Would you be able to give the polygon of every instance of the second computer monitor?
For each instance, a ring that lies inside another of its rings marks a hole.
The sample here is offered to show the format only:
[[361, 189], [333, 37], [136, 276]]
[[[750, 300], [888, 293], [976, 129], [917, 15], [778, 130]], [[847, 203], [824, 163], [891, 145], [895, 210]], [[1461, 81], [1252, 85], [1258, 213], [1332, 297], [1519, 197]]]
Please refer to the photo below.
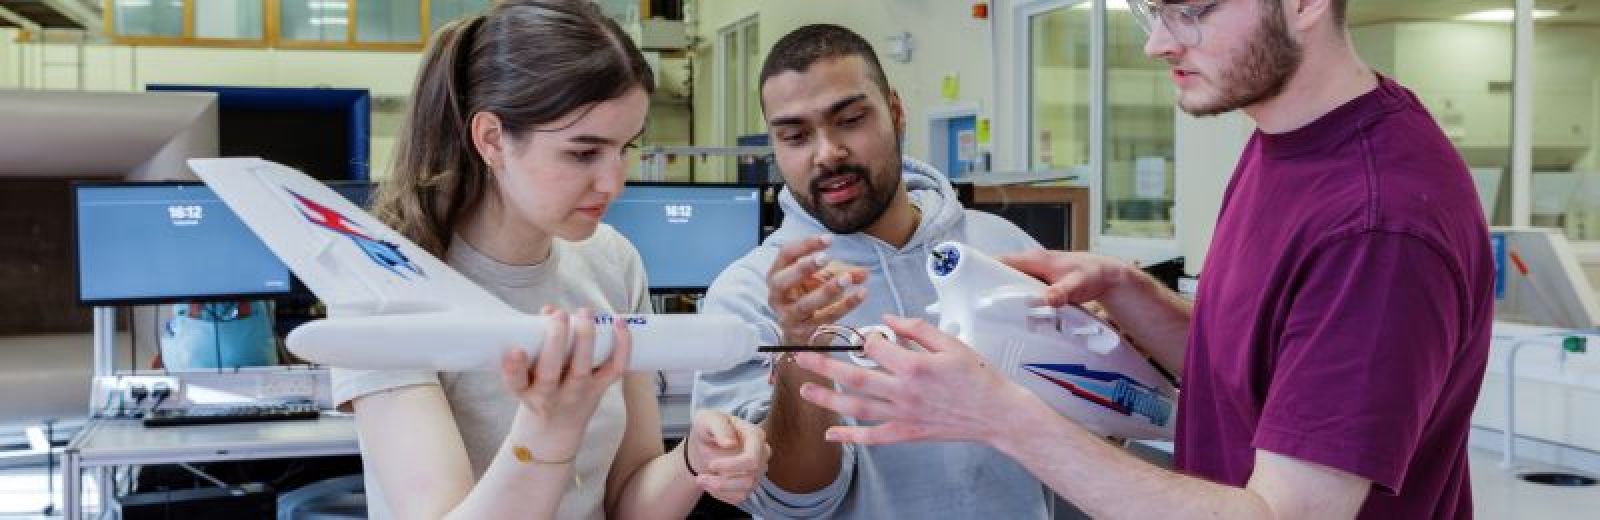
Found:
[[651, 290], [656, 292], [703, 291], [730, 264], [758, 246], [761, 222], [761, 186], [753, 184], [692, 184], [630, 183], [622, 195], [612, 203], [604, 219], [632, 242], [643, 259]]
[[[103, 305], [229, 299], [282, 297], [294, 287], [290, 271], [208, 186], [195, 182], [156, 182], [142, 183], [84, 182], [75, 186], [75, 213], [79, 300], [88, 305]], [[369, 203], [373, 185], [363, 181], [344, 181], [328, 183], [334, 190], [364, 208]]]
[[198, 183], [86, 183], [76, 186], [76, 221], [79, 300], [86, 304], [97, 305], [276, 296], [290, 289], [290, 271], [209, 188]]

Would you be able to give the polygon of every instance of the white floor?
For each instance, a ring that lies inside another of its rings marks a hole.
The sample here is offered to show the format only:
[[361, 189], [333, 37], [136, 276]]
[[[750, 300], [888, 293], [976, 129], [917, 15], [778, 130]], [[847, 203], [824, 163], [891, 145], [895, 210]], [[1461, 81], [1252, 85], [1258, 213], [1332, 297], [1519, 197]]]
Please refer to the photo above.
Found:
[[[1547, 519], [1596, 518], [1600, 508], [1600, 486], [1584, 488], [1561, 488], [1528, 483], [1515, 478], [1500, 468], [1498, 454], [1486, 451], [1473, 451], [1471, 461], [1476, 517], [1488, 519]], [[47, 518], [39, 512], [50, 502], [45, 490], [44, 467], [0, 471], [0, 516], [7, 518]], [[86, 479], [86, 510], [98, 511], [97, 498], [92, 479]], [[57, 500], [58, 516], [61, 505]], [[1536, 470], [1547, 468], [1526, 468]]]
[[[43, 512], [45, 507], [51, 504], [51, 496], [47, 493], [45, 467], [0, 470], [0, 515], [7, 519], [46, 518]], [[99, 511], [98, 488], [93, 478], [84, 480], [86, 490], [84, 504], [89, 511]], [[54, 478], [56, 496], [59, 497], [61, 492], [61, 480], [60, 469], [58, 465]], [[64, 505], [58, 498], [54, 503], [55, 510], [53, 517], [58, 518], [62, 516], [61, 510]]]
[[[1497, 519], [1559, 519], [1600, 517], [1600, 485], [1581, 488], [1565, 488], [1524, 482], [1500, 467], [1500, 453], [1474, 450], [1470, 460], [1476, 518]], [[1545, 466], [1528, 465], [1518, 468], [1519, 472], [1562, 470]]]

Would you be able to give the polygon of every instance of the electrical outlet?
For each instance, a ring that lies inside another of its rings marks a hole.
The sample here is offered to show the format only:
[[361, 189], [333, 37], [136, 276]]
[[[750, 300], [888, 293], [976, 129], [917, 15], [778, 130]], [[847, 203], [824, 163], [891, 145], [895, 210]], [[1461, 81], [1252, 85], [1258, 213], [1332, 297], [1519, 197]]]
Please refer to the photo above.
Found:
[[153, 389], [157, 383], [164, 383], [170, 388], [174, 395], [178, 395], [181, 385], [180, 378], [167, 376], [120, 376], [116, 378], [117, 380], [117, 387], [125, 392], [137, 385], [141, 385], [148, 390]]
[[[180, 378], [169, 376], [101, 376], [93, 380], [91, 400], [91, 414], [101, 415], [134, 409], [136, 402], [141, 408], [154, 404], [155, 399], [152, 395], [157, 384], [166, 384], [170, 389], [170, 394], [164, 402], [169, 403], [180, 400], [184, 388]], [[145, 397], [141, 402], [132, 395], [135, 386], [144, 388]]]

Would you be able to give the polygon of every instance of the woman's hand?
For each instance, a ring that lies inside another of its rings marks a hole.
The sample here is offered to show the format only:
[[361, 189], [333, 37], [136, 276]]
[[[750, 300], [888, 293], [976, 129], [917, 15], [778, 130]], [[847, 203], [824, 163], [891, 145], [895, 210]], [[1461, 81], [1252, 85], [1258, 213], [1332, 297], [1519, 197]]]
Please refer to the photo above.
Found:
[[[594, 365], [593, 346], [596, 335], [594, 313], [588, 309], [581, 309], [574, 316], [546, 305], [542, 313], [548, 317], [548, 325], [542, 346], [531, 368], [526, 352], [516, 348], [503, 355], [501, 365], [502, 378], [508, 389], [518, 397], [524, 410], [543, 428], [553, 433], [569, 434], [579, 441], [604, 392], [625, 373], [631, 353], [631, 337], [622, 320], [613, 320], [613, 347], [609, 359], [599, 367]], [[539, 454], [544, 458], [561, 460], [570, 453]], [[571, 325], [572, 318], [576, 318], [576, 327]]]
[[734, 505], [743, 502], [765, 473], [771, 450], [765, 439], [765, 431], [760, 427], [733, 416], [715, 410], [701, 409], [694, 417], [689, 437], [684, 441], [689, 465], [700, 475], [695, 479], [701, 488], [718, 500]]

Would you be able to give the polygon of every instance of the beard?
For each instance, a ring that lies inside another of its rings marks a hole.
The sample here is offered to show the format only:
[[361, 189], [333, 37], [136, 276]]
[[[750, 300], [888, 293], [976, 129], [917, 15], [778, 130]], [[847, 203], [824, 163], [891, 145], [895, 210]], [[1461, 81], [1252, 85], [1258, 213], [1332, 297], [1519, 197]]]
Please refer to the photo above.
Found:
[[1180, 108], [1194, 116], [1212, 116], [1244, 108], [1275, 97], [1282, 92], [1302, 61], [1302, 48], [1289, 34], [1280, 3], [1266, 2], [1269, 6], [1254, 35], [1246, 45], [1247, 51], [1222, 72], [1218, 84], [1221, 92], [1218, 98], [1209, 102], [1180, 103]]
[[[797, 198], [797, 202], [829, 231], [835, 234], [851, 234], [859, 232], [871, 226], [887, 211], [898, 189], [901, 165], [900, 152], [901, 145], [897, 137], [895, 151], [892, 159], [880, 162], [876, 171], [859, 164], [843, 164], [833, 168], [823, 170], [810, 181], [806, 195]], [[831, 205], [823, 203], [821, 199], [822, 186], [828, 181], [843, 175], [855, 175], [862, 190], [861, 194], [848, 202]]]

